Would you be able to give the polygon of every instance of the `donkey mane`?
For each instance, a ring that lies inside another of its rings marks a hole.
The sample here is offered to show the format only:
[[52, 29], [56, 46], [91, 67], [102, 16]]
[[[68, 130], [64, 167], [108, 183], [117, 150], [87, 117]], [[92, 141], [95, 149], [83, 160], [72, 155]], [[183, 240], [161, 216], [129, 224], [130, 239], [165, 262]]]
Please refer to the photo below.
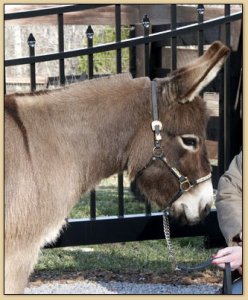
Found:
[[[72, 97], [75, 102], [79, 97], [81, 101], [87, 102], [88, 98], [92, 98], [96, 95], [100, 96], [103, 94], [113, 94], [113, 91], [118, 91], [119, 94], [125, 93], [129, 93], [126, 87], [130, 85], [135, 80], [135, 85], [131, 85], [130, 88], [132, 89], [133, 87], [137, 88], [137, 82], [140, 82], [141, 86], [140, 87], [144, 84], [144, 87], [148, 88], [147, 82], [151, 81], [147, 78], [142, 77], [142, 78], [133, 79], [130, 73], [121, 73], [119, 74], [111, 75], [83, 81], [78, 82], [65, 86], [49, 90], [42, 90], [31, 92], [22, 93], [18, 92], [5, 96], [5, 109], [11, 109], [12, 105], [11, 98], [17, 98], [30, 97], [33, 102], [37, 102], [37, 96], [40, 102], [45, 101], [48, 99], [43, 95], [53, 97], [53, 101], [57, 103], [70, 100]], [[59, 97], [60, 98], [55, 98], [58, 93], [63, 93], [65, 97], [69, 95], [71, 96], [67, 99]], [[27, 102], [25, 99], [25, 104], [31, 104], [32, 102]], [[82, 93], [85, 96], [82, 99]], [[108, 101], [105, 98], [104, 101]], [[76, 98], [73, 97], [76, 96]]]

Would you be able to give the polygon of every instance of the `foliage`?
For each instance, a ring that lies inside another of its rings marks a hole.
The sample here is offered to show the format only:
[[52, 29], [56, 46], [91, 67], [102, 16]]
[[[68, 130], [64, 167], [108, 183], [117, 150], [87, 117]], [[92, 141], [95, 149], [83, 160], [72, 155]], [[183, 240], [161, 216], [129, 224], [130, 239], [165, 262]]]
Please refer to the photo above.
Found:
[[[116, 51], [107, 51], [105, 52], [97, 53], [93, 55], [94, 68], [93, 71], [94, 75], [112, 74], [116, 74]], [[94, 32], [93, 41], [93, 45], [105, 44], [115, 41], [115, 28], [112, 26], [96, 26], [96, 28], [93, 28]], [[129, 69], [129, 49], [126, 48], [121, 50], [122, 64], [122, 72], [127, 72]], [[88, 65], [88, 56], [81, 56], [79, 66], [79, 72], [89, 74]], [[121, 39], [127, 39], [129, 36], [129, 27], [125, 26], [121, 26]], [[83, 40], [83, 47], [87, 47], [87, 36]]]

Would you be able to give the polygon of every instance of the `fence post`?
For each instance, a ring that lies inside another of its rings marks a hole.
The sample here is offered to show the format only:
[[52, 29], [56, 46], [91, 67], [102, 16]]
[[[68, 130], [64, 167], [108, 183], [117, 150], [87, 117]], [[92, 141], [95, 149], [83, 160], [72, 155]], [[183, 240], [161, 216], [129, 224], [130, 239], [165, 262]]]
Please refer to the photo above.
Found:
[[91, 219], [95, 219], [96, 217], [96, 193], [95, 189], [92, 189], [90, 192], [90, 217]]
[[[204, 35], [203, 30], [199, 30], [198, 33], [198, 54], [200, 57], [203, 53], [204, 37]], [[203, 20], [205, 9], [203, 4], [198, 4], [197, 8], [198, 16], [198, 22], [200, 25], [203, 21]]]
[[[150, 74], [149, 65], [149, 43], [145, 43], [144, 49], [145, 53], [145, 76], [149, 76], [150, 75], [149, 72]], [[145, 14], [143, 18], [142, 22], [144, 29], [144, 36], [148, 36], [149, 35], [150, 21], [150, 20], [146, 14]]]
[[[36, 86], [35, 63], [31, 63], [30, 66], [30, 75], [31, 91], [35, 91], [36, 90]], [[35, 56], [35, 47], [36, 41], [32, 33], [30, 33], [30, 34], [27, 41], [29, 48], [29, 53], [30, 57]]]
[[4, 95], [6, 95], [6, 70], [4, 65]]
[[[93, 47], [93, 42], [94, 32], [91, 26], [92, 25], [89, 25], [86, 31], [87, 41], [87, 47], [89, 48]], [[93, 77], [93, 54], [89, 54], [88, 57], [88, 65], [89, 79], [92, 79]]]
[[[123, 172], [122, 172], [118, 174], [118, 215], [119, 217], [123, 217], [124, 215], [124, 193], [123, 176]], [[116, 42], [122, 41], [121, 40], [121, 15], [120, 4], [116, 5], [115, 6], [115, 24]], [[116, 52], [116, 69], [117, 73], [121, 73], [123, 71], [122, 70], [121, 49], [117, 49]]]
[[[173, 36], [171, 39], [171, 69], [172, 71], [176, 69], [177, 67], [177, 36]], [[171, 4], [170, 8], [171, 10], [171, 30], [175, 30], [177, 26], [177, 5], [175, 4]]]
[[[222, 175], [227, 169], [231, 160], [230, 155], [230, 146], [232, 119], [231, 121], [232, 115], [231, 107], [230, 90], [231, 83], [230, 80], [230, 55], [226, 60], [224, 65], [224, 69], [222, 75], [222, 79], [224, 82], [224, 86], [221, 87], [220, 98], [220, 134], [219, 139], [218, 162], [218, 167], [219, 175]], [[230, 46], [230, 22], [225, 24], [224, 42], [226, 46]], [[224, 13], [227, 17], [230, 13], [230, 5], [224, 5]]]
[[[198, 54], [199, 56], [203, 55], [204, 47], [204, 34], [203, 30], [199, 30], [198, 33]], [[197, 8], [198, 16], [198, 22], [199, 24], [203, 22], [204, 18], [204, 15], [205, 9], [203, 4], [198, 4]]]
[[[59, 14], [58, 15], [58, 36], [59, 52], [64, 52], [64, 21], [63, 14], [61, 13]], [[64, 85], [65, 83], [65, 68], [64, 59], [60, 59], [59, 62], [59, 67], [60, 81], [60, 85]]]
[[[228, 170], [227, 169], [231, 161], [231, 142], [232, 138], [231, 134], [232, 130], [231, 131], [232, 121], [232, 105], [230, 89], [231, 83], [230, 78], [231, 74], [230, 65], [230, 56], [229, 56], [226, 61], [224, 67], [224, 83], [225, 81], [224, 90], [224, 146], [225, 150], [224, 165], [224, 170]], [[226, 46], [230, 47], [231, 38], [230, 23], [226, 23], [225, 26], [225, 42]], [[225, 15], [226, 16], [230, 15], [230, 4], [225, 4], [225, 9], [224, 7]]]
[[[96, 217], [96, 193], [95, 189], [92, 189], [90, 192], [90, 217], [93, 219], [97, 218]], [[92, 25], [89, 25], [86, 31], [87, 43], [87, 47], [89, 48], [93, 47], [93, 42], [94, 32], [91, 26]], [[92, 79], [94, 75], [93, 64], [93, 54], [89, 54], [88, 57], [88, 73], [89, 79]]]
[[[137, 71], [136, 70], [136, 46], [130, 46], [129, 49], [130, 60], [129, 65], [129, 70], [132, 75], [133, 78], [137, 77], [136, 76]], [[134, 25], [132, 25], [130, 29], [129, 39], [130, 38], [134, 38], [135, 36], [136, 30]]]
[[[121, 14], [120, 5], [118, 4], [119, 5], [115, 5], [115, 26], [116, 38], [116, 42], [122, 41], [121, 40]], [[122, 71], [122, 67], [121, 52], [121, 48], [116, 50], [116, 63], [117, 73], [121, 73]]]
[[[144, 47], [145, 55], [145, 76], [149, 76], [150, 75], [149, 60], [149, 43], [145, 43]], [[146, 14], [145, 14], [143, 18], [142, 22], [144, 29], [144, 36], [148, 36], [149, 34], [150, 24], [150, 20]], [[146, 204], [145, 208], [146, 214], [147, 215], [151, 214], [151, 206], [150, 201], [149, 203], [146, 197]]]
[[[203, 30], [200, 29], [198, 32], [198, 56], [202, 56], [204, 52], [204, 34]], [[203, 4], [198, 4], [197, 8], [198, 16], [198, 24], [201, 24], [204, 20], [204, 15], [205, 9]], [[204, 94], [203, 89], [200, 93], [201, 96], [203, 97]]]

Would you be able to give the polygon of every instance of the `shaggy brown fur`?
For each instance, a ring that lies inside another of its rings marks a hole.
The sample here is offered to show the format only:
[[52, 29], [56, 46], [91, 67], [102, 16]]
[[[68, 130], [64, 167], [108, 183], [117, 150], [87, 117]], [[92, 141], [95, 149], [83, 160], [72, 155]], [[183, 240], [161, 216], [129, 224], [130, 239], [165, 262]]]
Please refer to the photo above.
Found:
[[[57, 237], [70, 210], [82, 194], [93, 187], [102, 179], [127, 168], [132, 180], [137, 173], [151, 158], [153, 146], [153, 135], [150, 128], [151, 118], [150, 82], [148, 78], [133, 79], [128, 75], [117, 75], [112, 77], [88, 81], [46, 93], [8, 95], [5, 99], [5, 293], [22, 293], [36, 261], [40, 248]], [[206, 107], [202, 100], [197, 98], [192, 102], [184, 104], [176, 102], [177, 97], [182, 102], [181, 95], [187, 95], [188, 99], [193, 100], [200, 89], [210, 81], [219, 69], [229, 51], [226, 47], [217, 41], [202, 58], [188, 67], [173, 73], [168, 79], [158, 80], [158, 95], [160, 119], [164, 125], [162, 145], [170, 163], [176, 166], [185, 175], [195, 179], [205, 175], [210, 172], [204, 140], [207, 117]], [[178, 184], [165, 167], [156, 161], [139, 179], [139, 185], [152, 201], [157, 201], [162, 208], [178, 189]], [[180, 146], [177, 137], [187, 133], [196, 135], [200, 140], [197, 151], [190, 152]], [[213, 75], [209, 76], [204, 67]], [[205, 208], [199, 205], [199, 211]]]

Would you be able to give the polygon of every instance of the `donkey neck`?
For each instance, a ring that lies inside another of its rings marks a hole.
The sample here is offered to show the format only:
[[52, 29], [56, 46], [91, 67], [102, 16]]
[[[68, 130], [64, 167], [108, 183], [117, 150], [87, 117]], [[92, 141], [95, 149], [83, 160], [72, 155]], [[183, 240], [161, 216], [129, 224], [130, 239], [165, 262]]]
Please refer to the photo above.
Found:
[[133, 79], [126, 75], [117, 75], [112, 77], [88, 81], [83, 83], [78, 83], [63, 89], [56, 90], [52, 92], [38, 94], [35, 96], [29, 96], [21, 97], [20, 114], [23, 120], [24, 125], [32, 142], [41, 144], [43, 142], [50, 141], [57, 150], [57, 154], [62, 157], [69, 156], [71, 161], [74, 161], [74, 166], [78, 166], [78, 171], [86, 184], [85, 189], [90, 185], [93, 186], [100, 180], [124, 169], [129, 154], [131, 143], [137, 132], [144, 123], [149, 123], [151, 117], [150, 112], [150, 80], [146, 78]]

